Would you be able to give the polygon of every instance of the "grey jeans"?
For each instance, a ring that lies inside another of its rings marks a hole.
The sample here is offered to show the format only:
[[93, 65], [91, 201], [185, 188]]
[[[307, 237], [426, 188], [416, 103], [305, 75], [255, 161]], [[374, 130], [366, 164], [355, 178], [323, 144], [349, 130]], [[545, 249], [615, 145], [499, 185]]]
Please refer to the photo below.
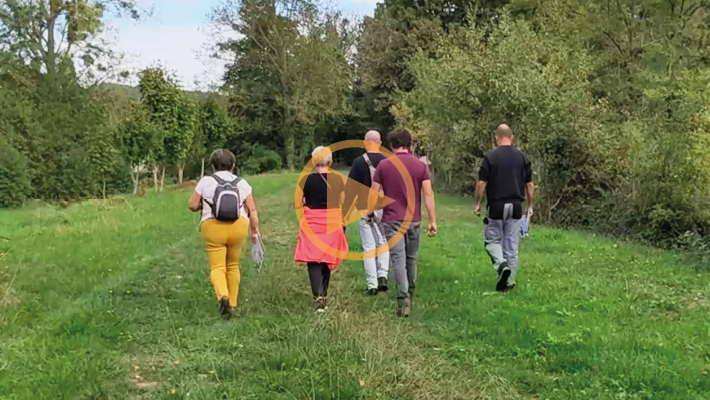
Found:
[[503, 219], [493, 219], [489, 218], [484, 232], [485, 246], [493, 264], [493, 268], [497, 271], [502, 262], [506, 262], [511, 270], [511, 274], [508, 280], [508, 285], [513, 285], [518, 271], [518, 252], [521, 230], [522, 219], [513, 219], [513, 204], [507, 204], [504, 206]]
[[[420, 230], [421, 222], [412, 222], [401, 240], [391, 246], [389, 253], [395, 283], [397, 290], [396, 294], [398, 306], [410, 305], [411, 297], [416, 285], [417, 267], [417, 256], [420, 240]], [[394, 236], [402, 225], [401, 221], [385, 222], [383, 225], [385, 235], [388, 241]]]

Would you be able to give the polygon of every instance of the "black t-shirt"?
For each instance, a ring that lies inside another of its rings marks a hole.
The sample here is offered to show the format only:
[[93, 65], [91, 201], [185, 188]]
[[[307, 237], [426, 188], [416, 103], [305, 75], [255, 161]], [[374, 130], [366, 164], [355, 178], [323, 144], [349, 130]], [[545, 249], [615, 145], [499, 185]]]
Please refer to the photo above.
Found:
[[532, 181], [532, 174], [531, 163], [528, 158], [523, 152], [512, 146], [500, 146], [491, 151], [484, 157], [479, 173], [479, 180], [487, 182], [486, 193], [488, 204], [515, 203], [521, 203], [525, 200], [526, 194], [526, 184]]
[[[350, 179], [368, 187], [372, 186], [370, 170], [362, 154], [354, 160], [349, 175]], [[347, 190], [343, 210], [349, 210], [355, 195], [359, 191], [355, 190]], [[385, 159], [385, 156], [379, 153], [367, 153], [375, 169], [381, 161]], [[367, 198], [357, 198], [357, 208], [362, 210], [367, 209]]]
[[303, 188], [303, 192], [305, 201], [304, 205], [312, 209], [340, 208], [340, 196], [344, 189], [344, 181], [337, 175], [332, 173], [324, 174], [312, 173], [306, 179]]

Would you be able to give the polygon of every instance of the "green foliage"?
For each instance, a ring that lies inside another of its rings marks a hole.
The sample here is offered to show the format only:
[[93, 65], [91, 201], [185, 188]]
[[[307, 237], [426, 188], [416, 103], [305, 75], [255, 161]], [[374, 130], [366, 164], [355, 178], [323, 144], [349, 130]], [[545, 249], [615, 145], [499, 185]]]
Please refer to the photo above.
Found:
[[289, 0], [274, 2], [259, 0], [245, 0], [236, 5], [230, 2], [215, 14], [215, 23], [235, 31], [238, 38], [220, 43], [220, 48], [236, 61], [229, 66], [225, 78], [225, 88], [229, 94], [229, 113], [245, 125], [245, 129], [254, 132], [263, 139], [258, 142], [272, 147], [275, 141], [284, 150], [287, 167], [292, 170], [297, 154], [297, 147], [311, 127], [328, 118], [336, 118], [349, 113], [348, 92], [351, 72], [346, 58], [350, 49], [343, 47], [341, 23], [338, 15], [323, 15], [313, 2], [305, 0]]
[[134, 104], [128, 117], [123, 123], [121, 127], [121, 133], [122, 147], [125, 158], [132, 167], [136, 167], [148, 161], [152, 153], [152, 147], [158, 144], [156, 129], [151, 123], [147, 114], [140, 105]]
[[162, 144], [162, 137], [158, 129], [151, 123], [150, 118], [147, 112], [140, 104], [135, 103], [131, 106], [129, 114], [120, 127], [120, 133], [121, 145], [123, 157], [128, 165], [133, 182], [133, 189], [134, 195], [137, 191], [141, 171], [152, 158], [155, 153], [154, 149]]
[[66, 73], [74, 70], [74, 60], [82, 60], [84, 68], [95, 66], [97, 71], [105, 71], [109, 66], [95, 62], [102, 57], [112, 58], [113, 52], [101, 41], [96, 39], [102, 28], [106, 10], [128, 13], [133, 19], [138, 19], [139, 13], [133, 0], [8, 0], [0, 3], [0, 44], [18, 57], [38, 73], [45, 73], [48, 79], [48, 84], [57, 87], [73, 83], [73, 79], [67, 79]]
[[218, 102], [216, 98], [213, 96], [207, 99], [202, 105], [200, 115], [200, 127], [205, 154], [209, 154], [215, 150], [222, 148], [225, 144], [227, 136], [230, 130], [230, 125], [226, 109], [223, 105]]
[[[218, 55], [230, 60], [220, 96], [183, 92], [174, 78], [161, 67], [142, 71], [138, 89], [80, 85], [74, 59], [81, 58], [90, 66], [110, 49], [94, 41], [108, 10], [135, 11], [133, 1], [14, 1], [0, 4], [0, 137], [26, 160], [32, 198], [57, 199], [88, 197], [124, 189], [129, 175], [136, 191], [141, 172], [177, 166], [180, 181], [185, 169], [194, 176], [209, 152], [223, 146], [235, 152], [240, 170], [257, 173], [296, 165], [308, 159], [313, 146], [361, 137], [369, 128], [385, 132], [397, 124], [414, 132], [416, 151], [430, 155], [439, 183], [464, 193], [472, 193], [481, 157], [494, 146], [493, 128], [504, 121], [513, 127], [518, 145], [530, 154], [539, 191], [536, 219], [634, 237], [665, 246], [692, 246], [710, 236], [710, 111], [710, 5], [703, 1], [630, 0], [574, 2], [567, 0], [428, 1], [386, 0], [359, 26], [309, 0], [251, 0], [228, 2], [213, 14], [213, 23], [234, 32], [234, 38], [217, 43]], [[350, 151], [338, 156], [350, 161], [358, 153]], [[67, 38], [65, 45], [55, 41], [60, 34]]]
[[487, 32], [492, 22], [498, 19], [499, 9], [509, 2], [507, 0], [477, 1], [468, 0], [416, 2], [409, 0], [387, 0], [378, 4], [373, 18], [368, 17], [364, 18], [357, 54], [357, 64], [363, 90], [374, 99], [376, 115], [386, 124], [385, 129], [389, 129], [394, 123], [395, 116], [390, 109], [396, 102], [396, 94], [402, 92], [409, 93], [415, 88], [415, 78], [410, 66], [411, 58], [419, 51], [431, 57], [437, 50], [440, 38], [450, 32], [455, 32], [462, 27], [473, 25], [482, 32]]
[[191, 100], [183, 96], [179, 100], [177, 110], [177, 119], [175, 129], [168, 134], [164, 143], [168, 161], [172, 164], [179, 164], [184, 163], [187, 157], [189, 149], [199, 127], [199, 122], [196, 104]]
[[251, 155], [250, 155], [244, 159], [239, 170], [240, 174], [256, 174], [280, 169], [282, 166], [282, 158], [274, 151], [260, 145], [256, 145], [252, 150]]
[[156, 145], [151, 148], [150, 160], [157, 163], [166, 163], [176, 161], [182, 150], [183, 139], [181, 141], [178, 125], [179, 116], [181, 108], [181, 95], [177, 83], [163, 68], [150, 68], [140, 72], [139, 88], [141, 95], [141, 105], [144, 109], [149, 121], [155, 129], [155, 135]]
[[[3, 111], [0, 117], [0, 129], [9, 144], [21, 153], [27, 161], [28, 174], [32, 182], [32, 197], [46, 199], [70, 199], [93, 196], [102, 193], [104, 185], [115, 186], [108, 177], [113, 176], [111, 169], [116, 153], [116, 142], [115, 131], [108, 116], [109, 112], [103, 92], [94, 88], [83, 88], [77, 85], [70, 85], [59, 91], [44, 85], [42, 77], [38, 76], [28, 67], [10, 63], [0, 73], [1, 90], [0, 103]], [[68, 175], [79, 174], [81, 178]], [[67, 80], [72, 77], [61, 75]]]
[[30, 180], [27, 171], [27, 163], [22, 154], [12, 147], [6, 144], [0, 143], [0, 207], [14, 207], [22, 205], [31, 193]]
[[518, 145], [532, 157], [539, 193], [537, 219], [563, 224], [590, 226], [608, 232], [632, 236], [664, 245], [678, 244], [687, 232], [710, 233], [708, 182], [710, 178], [707, 146], [709, 130], [707, 108], [710, 67], [703, 38], [707, 37], [706, 19], [710, 12], [706, 4], [697, 3], [681, 12], [665, 3], [643, 2], [643, 13], [637, 13], [633, 2], [617, 2], [618, 7], [608, 7], [608, 2], [571, 3], [563, 1], [515, 1], [503, 9], [495, 26], [451, 30], [437, 39], [433, 52], [424, 48], [411, 58], [408, 68], [414, 78], [413, 89], [400, 93], [391, 111], [400, 125], [411, 128], [430, 154], [439, 175], [452, 188], [471, 193], [477, 178], [477, 167], [482, 156], [495, 145], [492, 132], [500, 122], [512, 125]]

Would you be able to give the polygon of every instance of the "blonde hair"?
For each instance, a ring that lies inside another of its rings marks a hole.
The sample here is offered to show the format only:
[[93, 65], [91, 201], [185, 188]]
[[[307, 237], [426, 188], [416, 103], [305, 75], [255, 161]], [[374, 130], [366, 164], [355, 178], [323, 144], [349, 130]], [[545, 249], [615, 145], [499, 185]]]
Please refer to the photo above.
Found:
[[[332, 155], [332, 151], [331, 153], [321, 159], [316, 165], [317, 166], [322, 166], [320, 167], [332, 165], [333, 158]], [[312, 157], [314, 157], [322, 150], [327, 148], [323, 146], [319, 146], [314, 149], [312, 153]]]

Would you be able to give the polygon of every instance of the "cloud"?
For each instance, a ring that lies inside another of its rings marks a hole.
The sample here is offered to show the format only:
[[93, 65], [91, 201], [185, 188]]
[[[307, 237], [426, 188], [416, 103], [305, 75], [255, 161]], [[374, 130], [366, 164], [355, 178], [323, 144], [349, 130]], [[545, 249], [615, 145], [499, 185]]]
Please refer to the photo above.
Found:
[[223, 73], [223, 68], [219, 62], [210, 58], [206, 46], [212, 39], [204, 27], [200, 25], [170, 25], [156, 24], [144, 25], [127, 24], [127, 25], [114, 27], [116, 34], [110, 40], [115, 43], [115, 49], [124, 55], [121, 65], [122, 69], [129, 71], [132, 77], [128, 83], [135, 84], [137, 72], [151, 66], [160, 65], [174, 72], [184, 88], [189, 89], [204, 89], [211, 84], [215, 84], [220, 80]]

